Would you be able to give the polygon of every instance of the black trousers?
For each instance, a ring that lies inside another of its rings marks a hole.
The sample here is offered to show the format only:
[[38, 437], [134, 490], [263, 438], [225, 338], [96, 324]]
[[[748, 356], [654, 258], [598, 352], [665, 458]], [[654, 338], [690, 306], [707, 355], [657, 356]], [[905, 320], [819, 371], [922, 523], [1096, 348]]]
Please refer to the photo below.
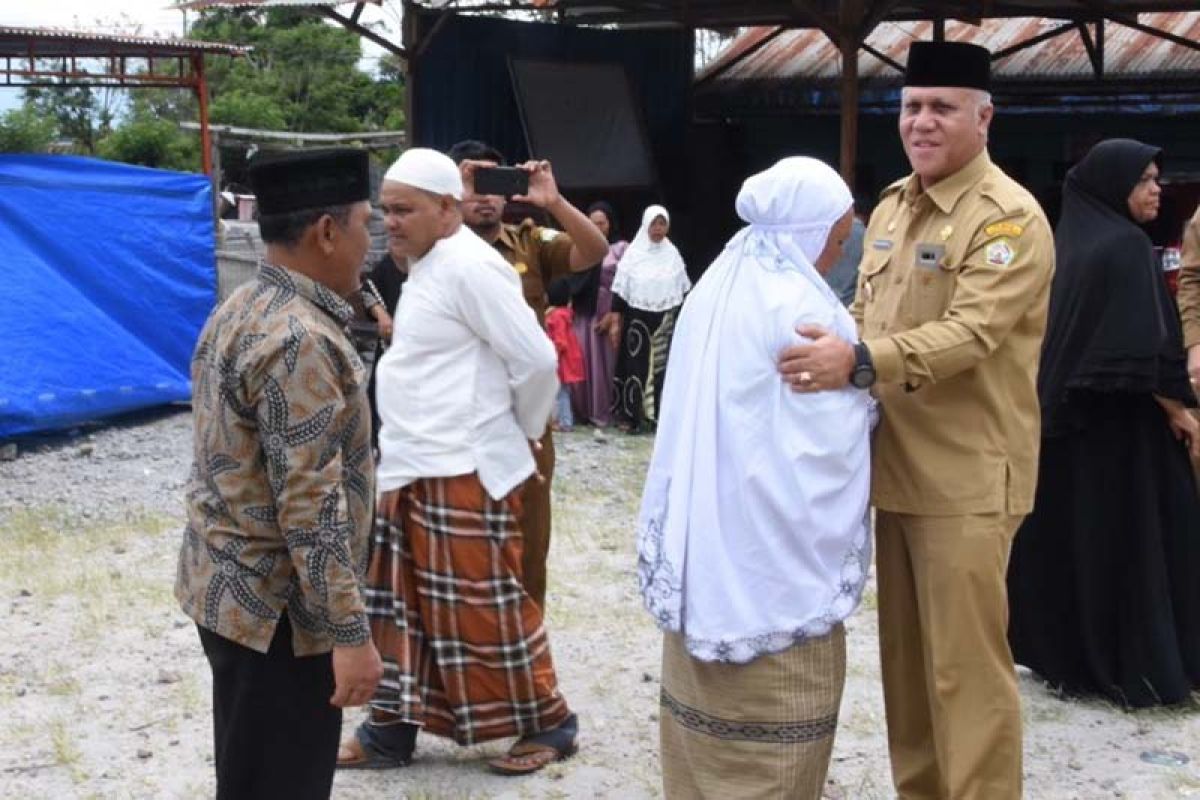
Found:
[[285, 613], [265, 655], [202, 628], [197, 628], [213, 674], [213, 707], [217, 800], [321, 800], [330, 797], [342, 717], [341, 710], [328, 704], [335, 687], [330, 653], [297, 658], [292, 652], [292, 630]]

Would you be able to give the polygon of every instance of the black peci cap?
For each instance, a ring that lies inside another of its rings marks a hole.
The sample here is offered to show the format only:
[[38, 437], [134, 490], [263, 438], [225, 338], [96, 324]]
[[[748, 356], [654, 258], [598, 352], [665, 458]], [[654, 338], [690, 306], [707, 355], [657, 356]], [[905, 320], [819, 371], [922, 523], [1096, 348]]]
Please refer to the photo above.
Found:
[[921, 87], [954, 87], [990, 90], [990, 52], [981, 46], [960, 42], [928, 41], [917, 41], [910, 46], [904, 82], [904, 86]]
[[260, 215], [272, 215], [353, 203], [370, 199], [369, 156], [365, 150], [349, 148], [265, 152], [255, 157], [249, 167], [249, 181], [256, 196]]

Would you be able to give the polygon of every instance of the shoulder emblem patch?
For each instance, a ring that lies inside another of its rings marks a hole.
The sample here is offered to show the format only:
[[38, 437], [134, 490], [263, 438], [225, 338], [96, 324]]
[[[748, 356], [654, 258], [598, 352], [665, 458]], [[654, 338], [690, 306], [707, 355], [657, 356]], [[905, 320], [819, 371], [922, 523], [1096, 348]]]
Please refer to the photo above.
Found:
[[985, 227], [984, 234], [988, 237], [994, 237], [1001, 236], [1017, 238], [1021, 236], [1023, 232], [1023, 228], [1019, 225], [1009, 222], [998, 222]]
[[542, 228], [540, 231], [540, 238], [543, 243], [547, 243], [552, 241], [558, 237], [559, 231], [549, 228]]
[[985, 260], [990, 266], [1004, 267], [1009, 265], [1015, 257], [1015, 252], [1007, 239], [999, 239], [988, 244], [985, 249]]

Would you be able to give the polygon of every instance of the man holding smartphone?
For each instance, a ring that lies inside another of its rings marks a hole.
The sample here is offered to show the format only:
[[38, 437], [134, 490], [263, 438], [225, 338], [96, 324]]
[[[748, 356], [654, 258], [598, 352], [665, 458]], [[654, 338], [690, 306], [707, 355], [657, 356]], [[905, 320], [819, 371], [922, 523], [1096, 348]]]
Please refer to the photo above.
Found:
[[[599, 263], [608, 252], [608, 241], [590, 219], [561, 195], [548, 161], [530, 161], [516, 167], [529, 174], [528, 192], [511, 198], [546, 210], [564, 232], [538, 226], [531, 218], [517, 225], [502, 222], [507, 198], [501, 195], [476, 195], [474, 187], [475, 171], [501, 166], [505, 159], [499, 151], [483, 142], [468, 140], [455, 144], [447, 153], [459, 165], [463, 176], [465, 195], [461, 205], [464, 223], [479, 236], [494, 247], [516, 270], [521, 280], [524, 297], [542, 325], [547, 302], [547, 288], [554, 279], [573, 272], [586, 270]], [[538, 471], [545, 481], [528, 481], [523, 493], [524, 517], [522, 521], [524, 540], [522, 579], [527, 592], [540, 607], [544, 607], [546, 584], [546, 564], [551, 532], [550, 494], [555, 456], [551, 432], [547, 426], [540, 451], [535, 453]]]

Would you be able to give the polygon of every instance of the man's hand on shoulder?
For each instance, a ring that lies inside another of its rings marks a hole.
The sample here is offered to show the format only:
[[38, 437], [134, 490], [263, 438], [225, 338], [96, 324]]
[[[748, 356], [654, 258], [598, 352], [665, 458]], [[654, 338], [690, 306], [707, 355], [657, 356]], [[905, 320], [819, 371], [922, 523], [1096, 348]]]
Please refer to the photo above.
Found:
[[795, 392], [813, 392], [838, 389], [847, 385], [855, 363], [853, 346], [828, 330], [818, 325], [802, 325], [795, 330], [810, 342], [785, 348], [780, 356], [779, 371]]
[[332, 655], [333, 668], [335, 681], [335, 691], [329, 703], [338, 708], [360, 706], [369, 702], [383, 673], [383, 665], [379, 654], [372, 641], [368, 640], [365, 644], [354, 646], [335, 646]]

